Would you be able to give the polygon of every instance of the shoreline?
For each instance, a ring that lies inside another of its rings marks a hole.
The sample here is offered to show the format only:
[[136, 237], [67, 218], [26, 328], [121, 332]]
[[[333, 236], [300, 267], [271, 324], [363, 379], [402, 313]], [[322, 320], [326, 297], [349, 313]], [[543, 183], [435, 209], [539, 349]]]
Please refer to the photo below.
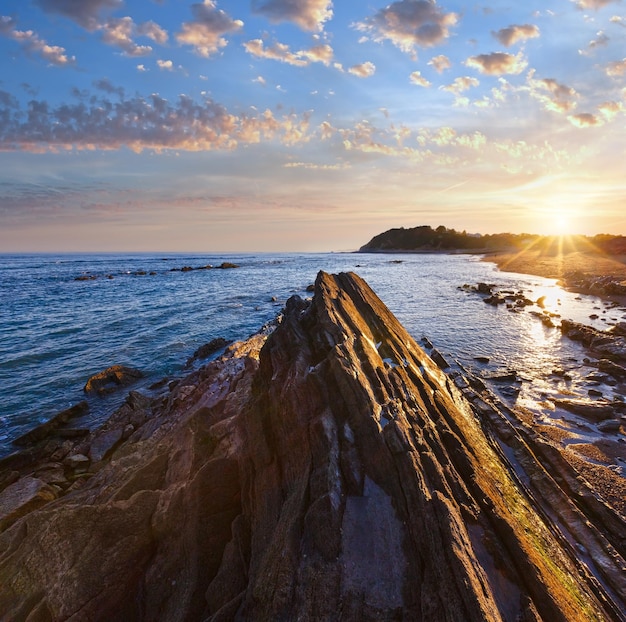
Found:
[[500, 271], [519, 273], [555, 279], [563, 287], [571, 291], [596, 295], [626, 301], [626, 255], [611, 256], [595, 253], [577, 251], [559, 255], [544, 254], [539, 251], [526, 251], [521, 253], [505, 252], [497, 252], [483, 256], [482, 261], [495, 263]]

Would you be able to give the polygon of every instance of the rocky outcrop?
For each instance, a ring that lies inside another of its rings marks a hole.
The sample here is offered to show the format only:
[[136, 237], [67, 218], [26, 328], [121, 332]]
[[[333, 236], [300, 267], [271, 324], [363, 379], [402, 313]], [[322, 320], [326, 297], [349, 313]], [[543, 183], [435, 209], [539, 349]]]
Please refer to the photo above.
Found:
[[[554, 621], [623, 619], [624, 520], [574, 476], [565, 460], [513, 425], [508, 415], [479, 397], [466, 383], [453, 383], [421, 349], [367, 285], [355, 274], [318, 275], [312, 302], [292, 297], [276, 330], [230, 346], [222, 356], [179, 382], [169, 394], [141, 406], [142, 417], [129, 424], [133, 409], [117, 414], [99, 431], [102, 451], [96, 460], [84, 453], [88, 475], [47, 503], [45, 487], [25, 478], [33, 476], [24, 466], [7, 499], [32, 488], [34, 508], [15, 508], [0, 538], [0, 609], [12, 620], [271, 620]], [[95, 436], [81, 442], [85, 450], [97, 443]], [[551, 463], [547, 470], [537, 456]], [[114, 429], [128, 430], [117, 438]]]
[[104, 370], [93, 375], [89, 378], [84, 387], [85, 394], [93, 394], [104, 395], [122, 387], [128, 386], [144, 377], [141, 371], [121, 365], [113, 365]]

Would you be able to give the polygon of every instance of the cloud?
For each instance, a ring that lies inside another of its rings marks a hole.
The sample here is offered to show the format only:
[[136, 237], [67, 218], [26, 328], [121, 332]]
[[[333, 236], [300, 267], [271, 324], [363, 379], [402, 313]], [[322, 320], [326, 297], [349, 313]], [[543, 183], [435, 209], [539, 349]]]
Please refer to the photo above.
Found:
[[619, 2], [622, 0], [572, 0], [580, 10], [591, 9], [598, 10], [614, 2]]
[[259, 58], [270, 59], [286, 63], [295, 66], [305, 66], [309, 65], [313, 62], [320, 62], [328, 66], [332, 60], [333, 52], [332, 47], [326, 44], [321, 44], [307, 50], [292, 52], [288, 45], [276, 42], [267, 48], [261, 39], [255, 39], [242, 44], [248, 53]]
[[362, 78], [366, 78], [370, 77], [375, 74], [376, 69], [375, 65], [371, 62], [368, 61], [351, 67], [348, 70], [349, 73], [358, 77]]
[[545, 109], [555, 112], [564, 113], [569, 111], [576, 107], [575, 99], [579, 96], [575, 89], [566, 85], [562, 84], [551, 78], [539, 79], [534, 78], [534, 72], [530, 71], [528, 79], [528, 86], [531, 97], [541, 102]]
[[255, 12], [265, 16], [272, 22], [277, 23], [286, 21], [293, 22], [305, 31], [321, 31], [325, 22], [331, 19], [333, 15], [332, 8], [333, 4], [331, 0], [253, 0], [252, 7]]
[[410, 74], [409, 79], [411, 83], [419, 86], [426, 87], [432, 86], [430, 82], [422, 76], [420, 71], [415, 71]]
[[61, 67], [75, 65], [76, 61], [75, 57], [67, 55], [65, 48], [54, 45], [50, 45], [36, 33], [32, 30], [22, 31], [15, 28], [16, 22], [14, 19], [6, 16], [0, 16], [0, 35], [5, 36], [16, 41], [26, 53], [38, 56], [52, 65]]
[[137, 27], [137, 34], [148, 37], [156, 43], [163, 45], [167, 43], [168, 39], [168, 35], [167, 31], [153, 21], [148, 21], [141, 24]]
[[624, 107], [621, 103], [613, 101], [608, 101], [603, 103], [598, 106], [598, 111], [603, 115], [606, 120], [610, 121], [618, 114], [625, 111]]
[[494, 52], [487, 54], [482, 54], [468, 58], [464, 64], [469, 67], [477, 69], [484, 74], [490, 75], [519, 74], [526, 68], [527, 63], [520, 54], [516, 55], [512, 55], [504, 52]]
[[579, 53], [583, 55], [588, 55], [594, 50], [599, 47], [603, 47], [607, 46], [610, 39], [603, 31], [599, 31], [596, 36], [598, 37], [590, 42], [585, 50], [579, 50]]
[[45, 12], [60, 14], [72, 20], [86, 29], [91, 31], [96, 30], [100, 22], [99, 16], [102, 11], [120, 8], [123, 4], [123, 0], [34, 0], [36, 4], [42, 8]]
[[145, 66], [146, 65], [140, 64], [139, 63], [136, 67], [138, 72], [146, 72], [147, 70]]
[[436, 71], [441, 74], [445, 70], [451, 68], [451, 63], [448, 57], [444, 55], [439, 55], [432, 58], [427, 64], [433, 66]]
[[196, 3], [191, 5], [193, 21], [183, 23], [181, 31], [175, 35], [178, 43], [192, 46], [200, 56], [207, 58], [218, 52], [220, 48], [225, 47], [227, 42], [223, 35], [241, 30], [244, 23], [240, 20], [234, 20], [221, 9], [217, 9], [214, 0], [204, 0], [204, 3]]
[[93, 86], [98, 89], [109, 94], [117, 94], [121, 99], [124, 95], [124, 89], [121, 87], [116, 87], [111, 83], [109, 79], [105, 78], [104, 79], [100, 79], [93, 82]]
[[454, 13], [445, 13], [437, 6], [436, 2], [429, 0], [398, 0], [381, 9], [374, 16], [354, 25], [358, 30], [366, 33], [376, 42], [388, 40], [404, 52], [413, 53], [417, 47], [428, 47], [436, 45], [448, 38], [450, 27], [457, 23], [459, 17]]
[[454, 80], [452, 84], [445, 86], [441, 87], [443, 90], [451, 92], [457, 95], [473, 87], [477, 87], [480, 83], [476, 78], [470, 77], [464, 76], [466, 77], [459, 77]]
[[493, 36], [501, 43], [507, 47], [513, 45], [519, 41], [522, 41], [533, 38], [538, 38], [540, 35], [540, 30], [536, 25], [526, 24], [521, 25], [512, 25], [506, 28], [501, 29], [496, 32], [492, 32]]
[[168, 71], [172, 71], [173, 69], [173, 62], [170, 60], [164, 60], [158, 59], [156, 62], [159, 69]]
[[573, 125], [580, 128], [584, 128], [602, 125], [603, 123], [602, 119], [590, 113], [579, 113], [581, 114], [571, 115], [567, 117], [570, 122]]
[[626, 27], [626, 18], [625, 18], [621, 16], [613, 16], [609, 19], [610, 23], [614, 23], [619, 25], [623, 27]]
[[97, 28], [102, 32], [102, 38], [105, 43], [118, 47], [124, 51], [125, 55], [132, 57], [137, 57], [149, 55], [152, 51], [152, 46], [141, 46], [136, 44], [132, 38], [135, 32], [135, 25], [131, 17], [122, 17], [120, 18], [112, 18]]
[[[119, 102], [89, 94], [75, 103], [64, 103], [54, 106], [43, 100], [31, 100], [25, 108], [13, 106], [1, 111], [0, 138], [0, 151], [53, 152], [63, 150], [117, 150], [125, 146], [134, 151], [151, 150], [159, 152], [166, 150], [200, 151], [234, 149], [240, 144], [257, 143], [263, 141], [277, 141], [283, 144], [292, 145], [310, 140], [308, 115], [288, 114], [278, 117], [269, 110], [252, 115], [235, 115], [219, 104], [207, 98], [198, 102], [183, 94], [173, 103], [155, 94], [148, 97], [120, 97]], [[107, 81], [101, 81], [98, 86], [108, 92], [116, 89]]]
[[620, 61], [611, 62], [606, 66], [605, 70], [607, 75], [613, 77], [617, 77], [626, 74], [626, 57]]
[[334, 53], [332, 47], [327, 44], [319, 44], [307, 50], [298, 53], [314, 62], [320, 62], [327, 66], [329, 66], [333, 58]]
[[285, 164], [284, 163], [284, 168], [300, 168], [310, 170], [346, 170], [352, 167], [347, 163], [329, 164], [321, 164], [306, 162], [290, 162]]
[[266, 86], [266, 79], [261, 76], [256, 77], [258, 78], [253, 79], [253, 82], [259, 84], [263, 86]]

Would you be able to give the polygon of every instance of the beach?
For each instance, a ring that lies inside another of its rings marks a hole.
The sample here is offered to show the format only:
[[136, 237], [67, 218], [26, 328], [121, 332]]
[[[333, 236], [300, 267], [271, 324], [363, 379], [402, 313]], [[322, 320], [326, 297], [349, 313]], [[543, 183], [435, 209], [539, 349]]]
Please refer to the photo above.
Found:
[[497, 253], [484, 255], [485, 261], [495, 262], [501, 271], [529, 274], [558, 279], [562, 286], [576, 288], [581, 276], [590, 281], [606, 277], [611, 277], [615, 280], [620, 281], [626, 280], [626, 255], [606, 255], [600, 252], [590, 251], [575, 251], [561, 254], [557, 253], [547, 253], [536, 250], [529, 250], [516, 253]]

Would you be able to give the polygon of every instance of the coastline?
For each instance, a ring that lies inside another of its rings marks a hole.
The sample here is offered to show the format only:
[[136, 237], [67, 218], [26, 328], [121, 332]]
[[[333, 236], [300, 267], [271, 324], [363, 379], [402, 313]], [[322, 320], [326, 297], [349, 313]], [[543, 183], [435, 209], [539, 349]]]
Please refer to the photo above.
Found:
[[483, 255], [483, 261], [495, 263], [501, 271], [529, 274], [549, 278], [557, 279], [560, 285], [572, 291], [598, 294], [596, 295], [626, 297], [626, 285], [623, 293], [616, 287], [614, 292], [608, 291], [602, 291], [602, 279], [617, 284], [626, 283], [626, 255], [617, 255], [611, 256], [593, 252], [584, 252], [578, 251], [562, 254], [548, 254], [537, 251], [528, 250], [519, 253], [509, 252], [497, 252]]

